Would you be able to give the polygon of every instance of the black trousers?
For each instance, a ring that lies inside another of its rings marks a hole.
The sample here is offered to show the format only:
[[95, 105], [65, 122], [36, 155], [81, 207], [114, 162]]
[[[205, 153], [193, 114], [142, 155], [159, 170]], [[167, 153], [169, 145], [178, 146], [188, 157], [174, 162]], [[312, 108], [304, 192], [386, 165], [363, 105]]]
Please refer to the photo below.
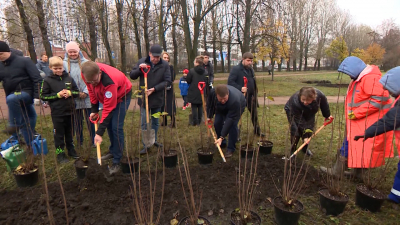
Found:
[[69, 115], [65, 116], [52, 116], [52, 119], [54, 130], [53, 129], [54, 135], [54, 141], [56, 149], [57, 154], [64, 152], [64, 148], [66, 147], [68, 151], [75, 150], [74, 148], [73, 139], [73, 120], [72, 115]]
[[191, 125], [200, 125], [201, 123], [203, 111], [203, 107], [202, 104], [193, 104], [192, 102], [191, 106], [192, 108], [193, 124]]
[[[300, 139], [304, 140], [305, 138], [309, 138], [313, 135], [312, 134], [311, 132], [306, 132], [305, 133], [306, 129], [300, 128], [298, 128], [297, 132], [293, 134], [292, 132], [291, 137], [291, 153], [292, 153], [297, 150], [297, 146]], [[301, 149], [304, 153], [306, 153], [308, 146], [308, 144]]]
[[259, 127], [258, 120], [257, 102], [255, 98], [257, 98], [257, 96], [252, 95], [248, 95], [250, 96], [247, 96], [247, 107], [249, 111], [251, 114], [251, 120], [253, 125], [254, 131], [254, 132], [258, 132]]

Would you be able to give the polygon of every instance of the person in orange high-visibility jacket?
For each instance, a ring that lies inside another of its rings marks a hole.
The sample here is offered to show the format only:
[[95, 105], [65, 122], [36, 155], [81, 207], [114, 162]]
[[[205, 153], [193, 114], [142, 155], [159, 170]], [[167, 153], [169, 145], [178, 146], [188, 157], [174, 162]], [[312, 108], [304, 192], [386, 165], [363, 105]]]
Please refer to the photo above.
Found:
[[373, 139], [368, 140], [364, 142], [357, 142], [353, 140], [355, 136], [365, 131], [365, 129], [374, 123], [379, 119], [390, 109], [392, 102], [388, 91], [383, 88], [379, 81], [382, 75], [378, 67], [374, 65], [367, 65], [360, 59], [351, 55], [345, 59], [339, 67], [338, 71], [350, 76], [352, 80], [349, 85], [345, 101], [346, 125], [346, 135], [341, 152], [341, 157], [339, 156], [333, 168], [329, 168], [321, 167], [321, 170], [335, 175], [340, 175], [344, 167], [346, 170], [346, 157], [348, 168], [354, 168], [351, 174], [360, 177], [363, 168], [374, 168], [384, 165], [384, 161], [385, 157], [392, 157], [393, 152], [390, 152], [390, 143], [386, 140], [393, 135], [390, 133], [380, 135]]
[[[379, 120], [365, 130], [365, 133], [360, 133], [360, 135], [355, 136], [354, 140], [364, 139], [365, 140], [372, 139], [376, 136], [389, 132], [394, 131], [396, 141], [395, 141], [398, 152], [400, 148], [400, 87], [400, 65], [390, 70], [380, 79], [380, 83], [389, 91], [392, 96], [396, 98], [395, 102], [392, 105], [391, 109]], [[388, 194], [388, 199], [396, 203], [400, 204], [400, 162], [399, 160], [397, 173], [396, 173], [393, 186], [391, 191], [389, 195]], [[388, 143], [392, 143], [392, 137], [387, 140]], [[394, 152], [394, 146], [392, 146], [391, 151]]]

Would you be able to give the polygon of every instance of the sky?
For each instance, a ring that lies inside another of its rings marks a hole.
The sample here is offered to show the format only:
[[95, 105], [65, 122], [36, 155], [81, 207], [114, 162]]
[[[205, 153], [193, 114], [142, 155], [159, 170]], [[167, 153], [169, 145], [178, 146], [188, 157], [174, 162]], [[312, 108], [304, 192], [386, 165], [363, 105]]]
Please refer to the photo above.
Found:
[[337, 0], [339, 7], [343, 9], [348, 11], [352, 16], [352, 18], [355, 23], [368, 25], [372, 27], [373, 29], [380, 25], [384, 20], [392, 18], [394, 19], [396, 24], [400, 25], [400, 0]]

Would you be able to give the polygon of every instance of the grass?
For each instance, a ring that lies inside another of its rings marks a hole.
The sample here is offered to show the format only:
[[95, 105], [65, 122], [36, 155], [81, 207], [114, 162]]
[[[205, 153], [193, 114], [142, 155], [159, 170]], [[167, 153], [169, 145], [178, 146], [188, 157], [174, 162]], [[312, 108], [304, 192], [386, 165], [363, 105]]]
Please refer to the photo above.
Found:
[[[398, 224], [398, 206], [385, 202], [381, 212], [375, 214], [363, 211], [354, 205], [356, 183], [346, 180], [343, 187], [344, 192], [349, 195], [350, 200], [344, 214], [337, 217], [328, 217], [323, 214], [319, 208], [319, 202], [318, 193], [311, 195], [301, 195], [299, 198], [306, 207], [300, 219], [300, 224], [394, 224]], [[273, 154], [283, 154], [288, 139], [287, 135], [288, 123], [283, 109], [283, 105], [273, 105], [264, 107], [260, 101], [259, 118], [264, 133], [268, 131], [263, 125], [265, 120], [262, 117], [264, 109], [271, 123], [270, 132], [268, 139], [274, 142]], [[330, 142], [332, 130], [332, 125], [322, 130], [310, 144], [310, 149], [314, 151], [314, 156], [311, 161], [311, 166], [318, 169], [320, 165], [329, 165], [333, 160], [337, 147], [339, 147], [341, 139], [337, 131], [340, 125], [344, 124], [335, 123], [332, 147]], [[197, 167], [197, 156], [195, 146], [199, 146], [203, 142], [200, 137], [200, 129], [205, 130], [204, 126], [198, 127], [187, 126], [190, 110], [183, 111], [178, 108], [177, 115], [177, 127], [174, 131], [178, 131], [182, 144], [188, 151], [188, 157], [189, 165]], [[54, 143], [52, 135], [52, 123], [50, 117], [39, 116], [37, 124], [37, 131], [47, 138], [49, 154], [45, 156], [45, 165], [47, 178], [48, 182], [57, 182], [57, 177], [55, 169], [55, 156]], [[287, 88], [293, 88], [293, 90], [285, 90], [288, 96], [304, 84], [298, 81], [305, 79], [336, 79], [336, 75], [325, 74], [327, 75], [310, 76], [309, 78], [305, 76], [300, 76], [295, 79], [291, 77], [277, 77], [275, 82], [265, 82], [266, 91], [271, 90], [282, 91]], [[140, 150], [141, 145], [140, 141], [137, 137], [137, 129], [139, 122], [139, 110], [127, 113], [125, 125], [126, 139], [127, 145], [131, 155]], [[16, 188], [16, 185], [12, 174], [6, 171], [5, 161], [0, 161], [0, 189], [6, 189], [10, 190]], [[60, 170], [61, 178], [64, 183], [76, 179], [75, 170], [73, 164], [73, 160], [66, 164], [60, 165]], [[393, 158], [387, 172], [387, 178], [382, 185], [382, 191], [388, 194], [392, 186], [394, 176], [396, 169], [397, 158]], [[273, 207], [263, 207], [255, 206], [257, 210], [263, 217], [264, 224], [272, 224], [273, 212]], [[176, 140], [169, 135], [169, 130], [162, 127], [159, 132], [159, 142]], [[104, 155], [109, 145], [108, 135], [104, 135], [104, 140], [101, 147]], [[343, 108], [343, 104], [330, 103], [332, 115], [335, 111], [338, 106], [342, 113]], [[92, 157], [96, 159], [96, 150], [89, 147], [89, 143], [86, 143], [87, 150], [90, 151]], [[323, 124], [323, 119], [319, 112], [316, 128]], [[248, 120], [248, 110], [243, 115], [243, 125], [247, 124]], [[235, 153], [231, 160], [238, 162], [238, 153]], [[5, 140], [9, 137], [0, 133], [0, 140]], [[276, 87], [278, 82], [282, 85], [289, 82], [288, 86]], [[241, 133], [243, 139], [247, 135], [245, 131]], [[333, 90], [330, 95], [337, 95], [337, 88], [335, 94]], [[78, 153], [82, 154], [82, 149], [77, 149]], [[0, 129], [5, 128], [2, 122]], [[86, 129], [84, 137], [88, 136]], [[153, 153], [152, 160], [156, 160]], [[214, 160], [221, 160], [219, 156]], [[37, 158], [37, 162], [41, 167], [40, 162]], [[303, 155], [299, 153], [299, 159]], [[172, 141], [173, 147], [176, 143]], [[130, 104], [135, 104], [134, 100]], [[204, 135], [203, 140], [207, 139]], [[42, 185], [42, 179], [40, 185]]]

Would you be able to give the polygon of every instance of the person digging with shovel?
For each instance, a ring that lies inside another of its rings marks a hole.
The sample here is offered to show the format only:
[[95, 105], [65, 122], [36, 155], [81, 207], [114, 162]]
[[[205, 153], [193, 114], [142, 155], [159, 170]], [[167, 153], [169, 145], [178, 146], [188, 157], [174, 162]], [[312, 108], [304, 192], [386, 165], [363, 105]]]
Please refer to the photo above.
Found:
[[[149, 100], [147, 102], [140, 98], [138, 99], [138, 103], [141, 107], [140, 111], [141, 113], [141, 127], [143, 135], [143, 143], [144, 147], [140, 152], [140, 154], [146, 154], [148, 150], [153, 144], [157, 147], [162, 147], [162, 145], [157, 142], [157, 133], [159, 126], [159, 119], [151, 116], [152, 115], [161, 111], [161, 109], [164, 104], [164, 96], [165, 88], [171, 84], [171, 75], [169, 63], [161, 59], [162, 49], [160, 45], [156, 44], [150, 47], [149, 57], [141, 58], [130, 73], [131, 79], [135, 80], [140, 78], [140, 86], [142, 87], [147, 86], [144, 91], [143, 98]], [[148, 127], [148, 117], [151, 117], [151, 131]], [[144, 135], [146, 134], [145, 130], [149, 131], [149, 135]], [[154, 129], [154, 138], [151, 134]], [[150, 110], [146, 110], [147, 107]]]
[[[400, 146], [400, 107], [400, 103], [399, 99], [400, 95], [400, 66], [392, 69], [387, 72], [379, 81], [383, 86], [392, 96], [396, 98], [390, 109], [383, 117], [366, 129], [364, 134], [359, 134], [354, 137], [354, 141], [358, 141], [360, 139], [367, 140], [388, 132], [394, 131], [395, 139], [396, 146], [399, 152]], [[394, 179], [394, 183], [391, 192], [388, 196], [389, 200], [395, 203], [400, 204], [400, 160], [398, 164], [398, 169]], [[391, 148], [385, 149], [385, 151], [392, 152], [395, 150], [392, 145], [392, 136], [390, 135], [386, 141], [392, 146]]]
[[214, 127], [218, 138], [215, 143], [221, 146], [221, 148], [226, 147], [226, 137], [229, 133], [229, 138], [227, 150], [225, 154], [224, 153], [225, 158], [231, 157], [236, 148], [235, 144], [236, 144], [238, 137], [238, 123], [243, 112], [244, 112], [246, 105], [246, 101], [244, 96], [241, 91], [232, 86], [222, 84], [217, 86], [211, 90], [207, 100], [207, 122], [208, 124], [212, 123], [212, 119], [215, 115]]
[[[326, 96], [322, 92], [317, 89], [313, 87], [304, 87], [290, 97], [284, 108], [286, 112], [288, 121], [290, 125], [291, 143], [291, 150], [292, 154], [296, 149], [300, 138], [301, 138], [305, 144], [309, 139], [312, 136], [315, 124], [315, 116], [317, 112], [321, 109], [322, 115], [328, 120], [332, 119], [329, 106]], [[305, 145], [301, 150], [309, 156], [311, 156], [314, 154], [308, 149], [308, 145]]]
[[120, 71], [112, 67], [105, 64], [89, 61], [82, 64], [82, 78], [86, 84], [88, 89], [92, 107], [90, 117], [91, 120], [96, 121], [99, 116], [99, 103], [103, 104], [102, 116], [99, 122], [99, 126], [94, 139], [95, 144], [98, 145], [103, 141], [102, 137], [106, 129], [107, 129], [111, 144], [109, 148], [109, 152], [100, 159], [104, 160], [112, 158], [112, 166], [109, 167], [109, 171], [111, 175], [118, 172], [120, 169], [120, 159], [121, 161], [124, 145], [124, 133], [123, 129], [126, 112], [130, 104], [132, 92], [132, 85], [128, 78]]

